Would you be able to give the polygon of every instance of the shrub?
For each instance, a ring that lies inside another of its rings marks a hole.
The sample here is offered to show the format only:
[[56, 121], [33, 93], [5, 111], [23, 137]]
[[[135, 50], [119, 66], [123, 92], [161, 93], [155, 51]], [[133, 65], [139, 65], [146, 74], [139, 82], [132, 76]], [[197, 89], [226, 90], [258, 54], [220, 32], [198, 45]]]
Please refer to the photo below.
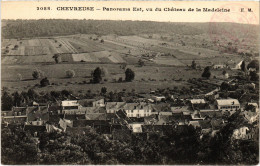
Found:
[[66, 72], [66, 76], [69, 78], [73, 78], [75, 75], [75, 71], [73, 70], [67, 70]]
[[33, 71], [32, 75], [34, 79], [36, 79], [44, 77], [44, 72], [40, 70], [37, 69]]
[[46, 76], [45, 78], [43, 78], [40, 82], [41, 87], [44, 87], [50, 85], [50, 83], [48, 79], [47, 78]]
[[121, 76], [118, 80], [118, 82], [123, 82], [123, 80]]

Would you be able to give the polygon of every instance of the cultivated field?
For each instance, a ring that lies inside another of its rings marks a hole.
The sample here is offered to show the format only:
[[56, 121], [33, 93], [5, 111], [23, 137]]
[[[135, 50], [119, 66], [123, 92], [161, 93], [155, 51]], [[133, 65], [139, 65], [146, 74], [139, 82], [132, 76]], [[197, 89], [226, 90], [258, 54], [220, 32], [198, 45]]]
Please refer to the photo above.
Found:
[[[146, 92], [160, 88], [172, 88], [176, 86], [180, 87], [185, 86], [189, 87], [191, 85], [186, 81], [191, 78], [200, 78], [204, 67], [216, 64], [227, 64], [232, 68], [244, 58], [235, 54], [222, 53], [210, 47], [208, 48], [200, 46], [197, 41], [206, 41], [211, 45], [208, 36], [204, 35], [185, 36], [180, 36], [176, 34], [162, 34], [125, 36], [109, 35], [104, 36], [92, 35], [82, 35], [75, 35], [45, 38], [25, 39], [4, 39], [2, 45], [2, 86], [6, 86], [12, 91], [17, 91], [27, 90], [38, 84], [40, 80], [32, 80], [32, 73], [34, 69], [39, 69], [43, 71], [50, 81], [51, 86], [43, 88], [36, 87], [38, 91], [46, 91], [68, 89], [72, 89], [80, 93], [85, 93], [89, 90], [95, 91], [100, 90], [103, 86], [107, 87], [109, 91], [120, 91], [124, 89], [130, 91], [134, 89], [138, 92]], [[102, 84], [90, 84], [91, 72], [97, 67], [102, 67], [106, 69], [107, 73]], [[119, 78], [124, 79], [124, 71], [121, 64], [125, 64], [135, 72], [135, 81], [128, 83], [117, 83]], [[66, 78], [65, 73], [68, 69], [74, 70], [76, 74], [74, 78]], [[190, 70], [190, 65], [194, 59], [198, 66], [202, 66], [200, 70]], [[55, 64], [53, 57], [54, 54], [60, 54], [61, 60], [60, 64]], [[145, 62], [145, 66], [140, 67], [138, 62], [141, 58]], [[213, 74], [220, 75], [222, 71], [212, 71]], [[17, 75], [19, 72], [22, 76], [22, 80], [18, 80]], [[181, 40], [187, 44], [182, 46]], [[232, 71], [227, 72], [232, 73]]]

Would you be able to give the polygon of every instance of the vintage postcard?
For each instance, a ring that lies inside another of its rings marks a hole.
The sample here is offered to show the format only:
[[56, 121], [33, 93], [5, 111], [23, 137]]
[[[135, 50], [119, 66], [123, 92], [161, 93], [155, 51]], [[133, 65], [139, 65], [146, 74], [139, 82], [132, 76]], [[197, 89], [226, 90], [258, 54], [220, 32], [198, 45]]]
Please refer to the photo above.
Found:
[[259, 161], [259, 2], [252, 1], [81, 1], [1, 1], [1, 163], [7, 165], [160, 165], [257, 165]]

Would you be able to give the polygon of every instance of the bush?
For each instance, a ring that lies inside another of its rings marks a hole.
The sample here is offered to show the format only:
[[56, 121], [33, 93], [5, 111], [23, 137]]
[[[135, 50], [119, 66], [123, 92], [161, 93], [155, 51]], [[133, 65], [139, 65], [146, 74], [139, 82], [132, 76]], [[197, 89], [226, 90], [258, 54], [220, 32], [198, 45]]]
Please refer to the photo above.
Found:
[[123, 82], [123, 80], [121, 76], [118, 80], [118, 82]]
[[73, 70], [67, 70], [66, 72], [66, 76], [69, 78], [73, 78], [75, 75], [75, 71]]
[[36, 79], [44, 77], [44, 72], [40, 70], [37, 69], [33, 71], [32, 75], [34, 79]]
[[41, 87], [44, 87], [50, 85], [50, 83], [48, 79], [47, 78], [46, 76], [45, 78], [43, 78], [40, 82]]

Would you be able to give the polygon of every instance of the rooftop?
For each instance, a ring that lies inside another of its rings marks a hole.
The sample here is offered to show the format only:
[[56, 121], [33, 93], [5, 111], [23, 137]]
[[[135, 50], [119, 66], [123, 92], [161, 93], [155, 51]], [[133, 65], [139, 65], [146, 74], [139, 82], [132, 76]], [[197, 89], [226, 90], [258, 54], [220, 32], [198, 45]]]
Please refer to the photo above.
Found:
[[192, 99], [190, 100], [191, 104], [205, 104], [206, 103], [204, 99]]
[[217, 100], [217, 105], [221, 105], [219, 106], [224, 105], [224, 106], [227, 105], [239, 105], [240, 104], [238, 100], [236, 99], [221, 99]]
[[61, 102], [63, 103], [61, 104], [63, 107], [66, 106], [79, 106], [79, 104], [77, 100], [66, 100]]

